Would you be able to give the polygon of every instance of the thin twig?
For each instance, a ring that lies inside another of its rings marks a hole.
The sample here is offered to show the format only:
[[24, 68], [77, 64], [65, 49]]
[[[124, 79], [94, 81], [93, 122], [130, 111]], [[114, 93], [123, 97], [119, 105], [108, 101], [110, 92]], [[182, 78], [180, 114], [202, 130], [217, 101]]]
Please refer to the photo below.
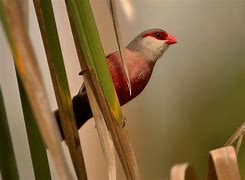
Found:
[[131, 85], [130, 78], [127, 65], [127, 62], [124, 51], [122, 50], [124, 49], [122, 41], [120, 29], [119, 22], [117, 15], [116, 3], [115, 0], [109, 0], [110, 2], [110, 8], [112, 16], [113, 24], [115, 32], [117, 43], [119, 50], [120, 55], [122, 64], [124, 68], [123, 69], [124, 72], [126, 76], [128, 88], [129, 88], [129, 93], [131, 96], [132, 92], [132, 88]]
[[232, 135], [227, 141], [224, 145], [224, 146], [228, 146], [233, 144], [239, 137], [239, 136], [244, 135], [245, 131], [245, 122], [243, 122], [241, 126], [240, 124], [240, 126]]
[[243, 135], [240, 135], [237, 142], [236, 147], [236, 154], [238, 155], [240, 149], [243, 139]]

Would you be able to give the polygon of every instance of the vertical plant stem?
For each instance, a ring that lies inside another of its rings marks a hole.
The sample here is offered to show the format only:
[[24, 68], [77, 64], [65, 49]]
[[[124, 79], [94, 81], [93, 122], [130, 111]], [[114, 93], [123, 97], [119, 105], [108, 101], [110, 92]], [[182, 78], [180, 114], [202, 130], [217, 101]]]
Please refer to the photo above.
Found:
[[30, 0], [19, 0], [19, 5], [20, 3], [21, 9], [23, 11], [21, 11], [24, 21], [25, 25], [28, 30], [29, 27], [29, 15], [28, 17], [29, 13], [29, 2], [28, 1]]
[[[76, 32], [74, 38], [76, 42], [81, 48], [80, 53], [82, 53], [84, 58], [79, 58], [81, 67], [83, 69], [89, 69], [89, 71], [85, 71], [84, 75], [85, 85], [90, 83], [94, 93], [97, 101], [105, 119], [108, 128], [112, 136], [113, 141], [125, 172], [127, 179], [140, 179], [140, 177], [136, 161], [131, 144], [130, 143], [126, 126], [122, 127], [123, 123], [120, 119], [122, 116], [118, 102], [115, 92], [110, 74], [108, 69], [100, 40], [92, 13], [90, 5], [88, 0], [76, 1], [66, 0], [66, 4], [71, 24], [73, 31], [73, 33]], [[91, 100], [90, 96], [88, 100]], [[111, 95], [108, 97], [109, 93]]]
[[65, 159], [64, 153], [60, 143], [60, 134], [58, 130], [56, 122], [50, 108], [47, 96], [41, 76], [41, 75], [34, 52], [32, 48], [31, 42], [28, 35], [21, 12], [20, 6], [16, 0], [12, 0], [10, 4], [8, 0], [0, 0], [0, 17], [3, 23], [3, 26], [11, 47], [14, 56], [15, 64], [17, 70], [19, 74], [29, 101], [31, 105], [35, 118], [43, 139], [47, 146], [53, 160], [60, 179], [65, 180], [72, 179], [72, 177]]
[[48, 160], [46, 152], [46, 148], [41, 137], [39, 130], [36, 123], [35, 118], [31, 109], [31, 107], [22, 83], [18, 74], [17, 72], [17, 77], [20, 95], [21, 101], [24, 117], [26, 128], [28, 139], [30, 150], [33, 167], [34, 172], [36, 180], [43, 180], [43, 179], [47, 180], [51, 180], [51, 175], [50, 173]]
[[101, 88], [99, 83], [96, 79], [95, 75], [92, 74], [92, 81], [95, 82], [95, 88], [98, 94], [98, 101], [100, 105], [103, 115], [105, 118], [107, 126], [112, 136], [113, 141], [124, 170], [125, 176], [126, 174], [127, 179], [135, 180], [139, 180], [140, 178], [139, 170], [133, 150], [132, 146], [130, 142], [126, 125], [124, 127], [120, 127], [113, 118], [113, 117], [109, 108], [106, 100], [103, 94], [102, 88]]
[[68, 9], [71, 9], [72, 17], [75, 23], [76, 29], [78, 31], [77, 36], [78, 36], [80, 45], [82, 49], [88, 68], [94, 72], [97, 79], [100, 83], [107, 101], [111, 112], [119, 126], [123, 127], [124, 121], [120, 106], [115, 89], [113, 84], [111, 75], [108, 67], [103, 49], [94, 19], [90, 5], [88, 0], [78, 1], [80, 0], [66, 0], [68, 5]]
[[[84, 76], [83, 74], [84, 81], [90, 104], [95, 121], [97, 130], [98, 130], [98, 134], [99, 138], [106, 161], [108, 172], [109, 180], [115, 180], [116, 178], [116, 167], [115, 152], [114, 147], [111, 136], [108, 130], [103, 116], [96, 98], [95, 95], [95, 90], [91, 77], [90, 73], [88, 71], [84, 71]], [[74, 20], [72, 17], [71, 9], [66, 4], [66, 6], [68, 13], [70, 23], [73, 36], [76, 49], [81, 68], [82, 69], [88, 69], [88, 67], [84, 59], [84, 56], [79, 42], [79, 38], [77, 32], [75, 28]]]
[[1, 86], [0, 88], [0, 171], [3, 179], [19, 180], [20, 179], [19, 176], [16, 161], [13, 148], [12, 141], [10, 135], [7, 119], [6, 111], [5, 110], [4, 101], [1, 89]]
[[[110, 180], [115, 180], [116, 178], [116, 162], [114, 145], [112, 139], [111, 135], [107, 128], [103, 115], [101, 111], [98, 103], [97, 98], [95, 95], [95, 89], [92, 80], [91, 75], [88, 71], [84, 71], [84, 75], [83, 76], [85, 85], [89, 100], [96, 126], [98, 133], [100, 144], [101, 144], [103, 153], [106, 161], [109, 179]], [[79, 38], [77, 32], [75, 28], [74, 20], [72, 16], [71, 10], [67, 4], [66, 6], [68, 13], [70, 23], [76, 49], [81, 68], [82, 69], [88, 69], [88, 67], [85, 60], [84, 61], [84, 56], [79, 42]]]
[[54, 17], [51, 0], [33, 0], [38, 21], [43, 41], [48, 62], [57, 101], [59, 109], [59, 113], [61, 118], [62, 126], [65, 137], [69, 150], [76, 174], [78, 179], [87, 179], [86, 171], [79, 137], [72, 105], [71, 98], [64, 65], [59, 39]]
[[132, 92], [132, 89], [129, 75], [127, 66], [127, 62], [126, 59], [122, 42], [121, 34], [120, 29], [118, 17], [117, 15], [116, 2], [115, 0], [109, 0], [110, 2], [110, 8], [112, 16], [113, 23], [116, 37], [117, 43], [118, 46], [121, 59], [121, 61], [123, 65], [124, 68], [123, 69], [125, 74], [127, 78], [127, 83], [129, 90], [130, 96]]
[[[36, 180], [40, 180], [44, 179], [47, 180], [51, 180], [51, 175], [50, 173], [48, 160], [46, 152], [46, 148], [44, 144], [38, 128], [36, 122], [35, 118], [31, 109], [30, 102], [29, 102], [25, 91], [23, 85], [17, 72], [16, 73], [19, 90], [21, 101], [22, 107], [25, 123], [26, 129], [29, 145], [31, 156], [33, 167], [35, 178]], [[25, 23], [26, 28], [28, 29], [28, 0], [19, 0], [21, 7], [22, 12]]]

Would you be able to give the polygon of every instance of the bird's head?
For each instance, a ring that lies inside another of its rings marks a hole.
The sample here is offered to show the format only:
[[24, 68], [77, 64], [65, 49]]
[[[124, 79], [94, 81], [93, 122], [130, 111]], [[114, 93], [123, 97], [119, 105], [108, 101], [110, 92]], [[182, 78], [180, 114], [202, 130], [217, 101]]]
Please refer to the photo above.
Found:
[[169, 46], [176, 43], [177, 42], [175, 37], [165, 31], [161, 29], [150, 29], [142, 32], [131, 41], [127, 47], [129, 50], [140, 54], [141, 55], [145, 56], [146, 58], [155, 63], [163, 54]]

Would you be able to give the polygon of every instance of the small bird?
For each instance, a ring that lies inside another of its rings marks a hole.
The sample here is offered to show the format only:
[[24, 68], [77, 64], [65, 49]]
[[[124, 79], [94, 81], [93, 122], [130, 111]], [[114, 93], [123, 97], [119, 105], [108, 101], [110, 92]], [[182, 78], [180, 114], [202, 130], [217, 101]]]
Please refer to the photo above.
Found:
[[[128, 72], [131, 85], [131, 94], [127, 82], [127, 78], [123, 69], [121, 58], [119, 51], [116, 51], [107, 55], [107, 61], [112, 77], [119, 101], [121, 106], [127, 103], [134, 98], [140, 94], [146, 86], [151, 76], [156, 61], [160, 58], [170, 45], [174, 44], [177, 42], [174, 36], [171, 35], [164, 30], [155, 28], [156, 29], [150, 29], [142, 32], [137, 36], [128, 44], [124, 50], [125, 57], [127, 62]], [[86, 91], [85, 86], [82, 86], [77, 95], [72, 99], [75, 116], [77, 123], [77, 127], [79, 128], [88, 120], [93, 117]], [[61, 130], [61, 124], [59, 115], [56, 109], [55, 114], [58, 124]]]

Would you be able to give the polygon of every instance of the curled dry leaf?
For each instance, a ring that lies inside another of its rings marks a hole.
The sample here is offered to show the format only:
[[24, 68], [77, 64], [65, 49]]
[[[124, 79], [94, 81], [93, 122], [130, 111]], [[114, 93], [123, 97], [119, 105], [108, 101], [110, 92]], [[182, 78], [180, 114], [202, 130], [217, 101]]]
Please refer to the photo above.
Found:
[[229, 146], [227, 147], [225, 147], [217, 149], [210, 151], [209, 159], [208, 178], [206, 179], [211, 180], [240, 180], [239, 168], [238, 167], [236, 152], [234, 148], [235, 147]]
[[180, 163], [182, 164], [177, 164], [172, 167], [171, 170], [170, 179], [173, 180], [195, 180], [196, 178], [195, 179], [195, 174], [193, 169], [190, 165], [189, 163]]

